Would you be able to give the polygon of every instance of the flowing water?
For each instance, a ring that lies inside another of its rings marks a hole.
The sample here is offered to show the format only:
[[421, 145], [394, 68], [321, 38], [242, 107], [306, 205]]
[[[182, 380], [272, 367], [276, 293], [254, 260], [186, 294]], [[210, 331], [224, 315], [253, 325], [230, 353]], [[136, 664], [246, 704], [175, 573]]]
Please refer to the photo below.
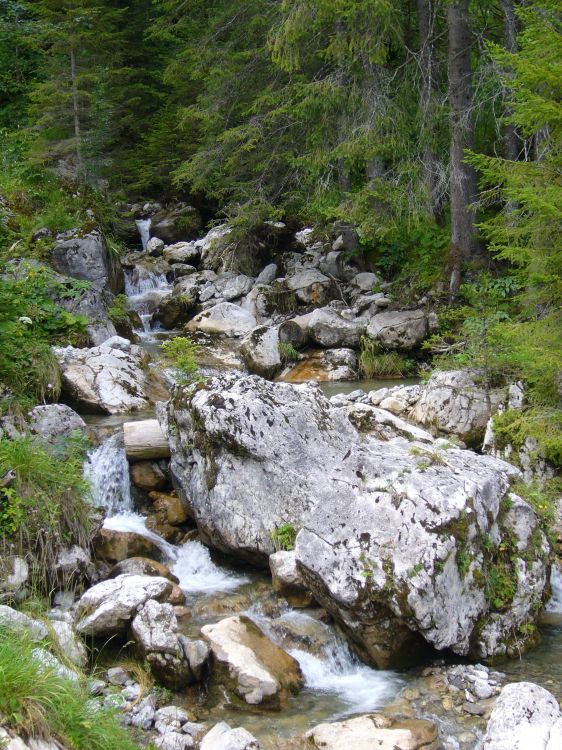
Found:
[[420, 382], [420, 378], [402, 378], [386, 379], [382, 378], [380, 379], [373, 379], [349, 381], [321, 382], [318, 385], [325, 395], [329, 398], [335, 395], [342, 394], [346, 395], [358, 390], [362, 390], [366, 393], [384, 388], [390, 388], [398, 386], [414, 385]]
[[151, 218], [147, 218], [145, 219], [137, 219], [135, 223], [138, 229], [142, 245], [143, 251], [146, 251], [148, 242], [150, 238]]

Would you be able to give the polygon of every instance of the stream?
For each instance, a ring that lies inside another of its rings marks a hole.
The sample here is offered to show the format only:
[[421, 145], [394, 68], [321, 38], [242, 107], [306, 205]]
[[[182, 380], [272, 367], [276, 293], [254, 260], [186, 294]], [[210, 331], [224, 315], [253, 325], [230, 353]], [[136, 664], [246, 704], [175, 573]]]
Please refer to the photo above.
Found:
[[[193, 616], [184, 627], [186, 636], [198, 637], [201, 626], [236, 613], [246, 614], [275, 642], [284, 648], [298, 661], [305, 679], [305, 688], [290, 700], [287, 709], [275, 715], [207, 708], [203, 703], [197, 704], [197, 714], [203, 720], [225, 720], [236, 726], [243, 726], [255, 735], [265, 750], [274, 750], [277, 738], [298, 734], [321, 722], [375, 710], [406, 712], [403, 693], [414, 695], [428, 688], [421, 668], [404, 671], [385, 671], [372, 669], [359, 661], [335, 626], [322, 621], [319, 608], [293, 610], [273, 593], [269, 575], [264, 571], [237, 565], [212, 551], [196, 540], [180, 546], [171, 545], [147, 527], [145, 518], [136, 510], [130, 484], [129, 469], [122, 441], [122, 422], [145, 418], [149, 414], [129, 414], [112, 417], [86, 417], [89, 426], [102, 442], [91, 452], [85, 471], [92, 487], [93, 501], [107, 511], [104, 526], [112, 530], [136, 532], [152, 540], [162, 552], [164, 561], [178, 578]], [[546, 608], [539, 647], [519, 659], [498, 663], [496, 668], [506, 673], [509, 681], [531, 680], [544, 686], [562, 700], [562, 571], [553, 569], [552, 580], [553, 597]], [[158, 303], [172, 289], [165, 277], [138, 266], [126, 274], [126, 292], [132, 309], [139, 314], [143, 328], [138, 334], [143, 347], [155, 355], [163, 339], [180, 333], [152, 329], [151, 317]], [[451, 740], [449, 747], [474, 749], [482, 730], [474, 727], [475, 717], [455, 717], [437, 694], [419, 713], [438, 722], [442, 738], [464, 736], [466, 741]], [[399, 380], [333, 382], [320, 384], [325, 396], [419, 382], [415, 379]], [[144, 249], [149, 238], [150, 220], [138, 220]], [[436, 653], [430, 664], [459, 663], [448, 656]], [[214, 362], [212, 347], [203, 353], [203, 365]]]

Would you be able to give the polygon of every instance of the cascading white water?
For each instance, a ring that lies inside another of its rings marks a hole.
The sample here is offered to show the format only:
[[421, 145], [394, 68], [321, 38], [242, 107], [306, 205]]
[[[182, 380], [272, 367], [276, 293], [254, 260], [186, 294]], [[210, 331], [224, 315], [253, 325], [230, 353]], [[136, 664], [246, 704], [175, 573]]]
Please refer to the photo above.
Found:
[[164, 274], [155, 272], [141, 265], [137, 265], [132, 271], [128, 271], [125, 275], [125, 292], [128, 297], [137, 297], [156, 290], [169, 290], [171, 286], [168, 282]]
[[562, 614], [562, 568], [557, 566], [553, 566], [551, 574], [551, 583], [552, 595], [545, 608], [547, 612], [558, 613]]
[[140, 235], [142, 246], [143, 251], [146, 251], [148, 242], [150, 238], [151, 218], [145, 219], [137, 219], [135, 223], [138, 229]]
[[[323, 644], [315, 654], [298, 648], [287, 649], [289, 653], [298, 661], [305, 679], [305, 686], [309, 689], [338, 697], [341, 707], [336, 716], [343, 716], [353, 713], [370, 711], [379, 709], [396, 694], [402, 682], [394, 672], [372, 669], [359, 661], [348, 645], [331, 626], [319, 622], [303, 612], [289, 609], [276, 621], [281, 624], [285, 621], [289, 626], [291, 622], [300, 630], [303, 625], [313, 626], [311, 633], [318, 633], [318, 627], [321, 631]], [[255, 609], [251, 609], [247, 614], [280, 646], [284, 646], [268, 618]]]
[[155, 272], [139, 264], [131, 271], [127, 271], [125, 275], [125, 292], [129, 299], [130, 307], [138, 313], [142, 323], [144, 334], [151, 334], [151, 320], [152, 314], [163, 298], [171, 293], [172, 286], [167, 280], [164, 274]]
[[105, 508], [108, 515], [133, 512], [133, 508], [130, 489], [129, 468], [125, 452], [122, 435], [118, 433], [107, 439], [90, 453], [84, 467], [84, 474], [90, 483], [92, 499], [95, 505]]
[[171, 571], [178, 577], [180, 586], [185, 592], [194, 593], [212, 593], [232, 590], [249, 581], [248, 577], [238, 574], [232, 573], [218, 566], [212, 561], [209, 550], [199, 542], [193, 541], [175, 548], [176, 558]]

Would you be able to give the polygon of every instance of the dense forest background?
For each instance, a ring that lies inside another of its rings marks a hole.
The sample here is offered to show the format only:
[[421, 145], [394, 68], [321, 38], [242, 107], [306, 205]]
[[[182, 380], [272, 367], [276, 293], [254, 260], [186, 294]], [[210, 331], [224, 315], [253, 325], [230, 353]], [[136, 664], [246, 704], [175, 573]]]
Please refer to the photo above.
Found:
[[[311, 222], [320, 227], [341, 221], [356, 228], [367, 263], [400, 286], [402, 296], [429, 294], [442, 309], [440, 334], [428, 345], [432, 355], [483, 368], [490, 380], [522, 378], [528, 386], [530, 408], [524, 424], [510, 425], [511, 435], [537, 435], [550, 457], [560, 462], [560, 302], [562, 298], [560, 236], [562, 209], [562, 23], [558, 0], [213, 0], [1, 0], [0, 5], [0, 237], [3, 258], [42, 255], [40, 228], [58, 232], [94, 220], [118, 238], [118, 203], [140, 199], [185, 200], [198, 207], [206, 220], [227, 219], [246, 237], [265, 220], [279, 219], [296, 225]], [[64, 320], [43, 338], [51, 341], [76, 322]]]

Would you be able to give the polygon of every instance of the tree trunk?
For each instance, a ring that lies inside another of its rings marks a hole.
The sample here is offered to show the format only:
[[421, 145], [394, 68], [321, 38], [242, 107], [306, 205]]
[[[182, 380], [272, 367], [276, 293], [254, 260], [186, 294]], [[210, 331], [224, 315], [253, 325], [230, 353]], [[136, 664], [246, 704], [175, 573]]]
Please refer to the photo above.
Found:
[[[501, 0], [501, 4], [504, 12], [504, 29], [505, 47], [509, 52], [514, 53], [517, 51], [517, 43], [518, 21], [514, 8], [514, 0]], [[519, 159], [520, 149], [520, 139], [515, 125], [510, 123], [506, 127], [504, 138], [505, 142], [505, 156], [507, 160], [516, 161]]]
[[442, 199], [439, 195], [439, 162], [435, 153], [428, 142], [428, 135], [431, 131], [433, 110], [435, 105], [435, 74], [434, 23], [435, 19], [434, 8], [434, 0], [418, 0], [419, 63], [422, 79], [420, 94], [421, 131], [423, 146], [422, 158], [424, 182], [430, 202], [430, 210], [437, 221], [442, 219]]
[[79, 102], [77, 86], [76, 63], [74, 46], [71, 44], [70, 50], [71, 80], [72, 100], [75, 144], [77, 163], [78, 178], [83, 180], [83, 167], [82, 148], [81, 131], [79, 107]]
[[290, 344], [296, 349], [300, 349], [304, 347], [308, 338], [307, 333], [297, 322], [290, 320], [280, 324], [278, 331], [279, 341], [285, 344]]
[[456, 294], [460, 284], [462, 263], [475, 257], [478, 251], [474, 213], [469, 206], [475, 202], [477, 194], [476, 174], [473, 168], [464, 162], [465, 150], [474, 148], [474, 127], [472, 113], [472, 77], [470, 53], [471, 49], [471, 34], [469, 20], [469, 0], [451, 0], [448, 12], [448, 29], [449, 39], [448, 62], [450, 117], [451, 130], [450, 163], [451, 256], [452, 266], [450, 293], [453, 298]]

